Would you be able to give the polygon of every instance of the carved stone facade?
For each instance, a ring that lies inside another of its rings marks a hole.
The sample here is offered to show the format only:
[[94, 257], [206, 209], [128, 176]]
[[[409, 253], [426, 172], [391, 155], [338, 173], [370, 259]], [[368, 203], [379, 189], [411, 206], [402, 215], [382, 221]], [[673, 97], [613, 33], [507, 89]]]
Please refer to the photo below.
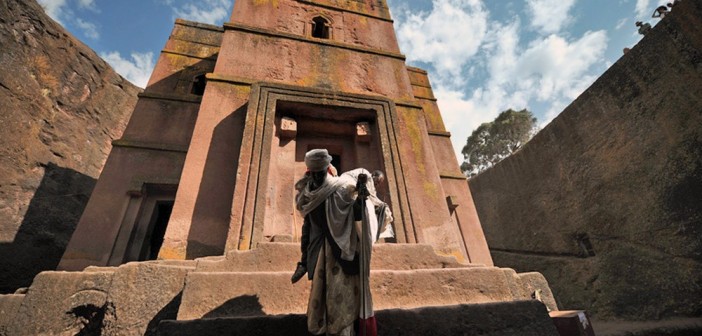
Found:
[[[359, 167], [386, 172], [387, 182], [379, 189], [395, 215], [396, 243], [430, 243], [440, 254], [453, 256], [462, 262], [492, 265], [491, 259], [469, 191], [459, 169], [425, 71], [407, 66], [400, 52], [385, 1], [364, 2], [310, 1], [286, 0], [282, 1], [236, 1], [231, 21], [219, 27], [178, 20], [122, 139], [114, 142], [114, 148], [58, 269], [79, 270], [87, 266], [119, 265], [125, 262], [152, 259], [186, 259], [222, 255], [231, 250], [248, 250], [264, 242], [298, 241], [302, 219], [294, 210], [293, 183], [304, 174], [303, 154], [311, 148], [328, 148], [340, 173]], [[329, 32], [314, 33], [322, 24]], [[208, 84], [202, 91], [203, 74]]]
[[[220, 334], [225, 327], [228, 333], [307, 335], [301, 316], [308, 304], [309, 282], [290, 283], [290, 276], [300, 256], [299, 236], [302, 220], [293, 207], [293, 184], [304, 172], [303, 153], [318, 146], [329, 149], [340, 172], [359, 167], [384, 170], [387, 182], [379, 186], [380, 196], [392, 207], [397, 242], [375, 244], [371, 265], [370, 286], [378, 312], [380, 334], [401, 328], [403, 335], [425, 335], [428, 330], [461, 330], [462, 334], [501, 335], [557, 335], [546, 309], [558, 310], [546, 280], [539, 273], [522, 273], [493, 266], [465, 177], [461, 175], [425, 71], [405, 66], [405, 57], [400, 54], [385, 1], [236, 0], [231, 22], [219, 27], [178, 20], [121, 140], [117, 140], [85, 211], [58, 268], [76, 272], [42, 272], [27, 291], [0, 297], [0, 333], [55, 335], [72, 333], [111, 335]], [[538, 292], [542, 302], [530, 300]]]

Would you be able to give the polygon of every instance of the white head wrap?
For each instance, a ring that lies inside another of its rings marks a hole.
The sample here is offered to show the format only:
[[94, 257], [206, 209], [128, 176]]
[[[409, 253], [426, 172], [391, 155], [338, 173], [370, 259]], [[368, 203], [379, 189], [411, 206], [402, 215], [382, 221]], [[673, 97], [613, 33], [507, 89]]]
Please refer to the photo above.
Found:
[[313, 172], [318, 171], [325, 171], [331, 162], [332, 158], [328, 153], [327, 149], [313, 149], [305, 154], [305, 163], [308, 169]]

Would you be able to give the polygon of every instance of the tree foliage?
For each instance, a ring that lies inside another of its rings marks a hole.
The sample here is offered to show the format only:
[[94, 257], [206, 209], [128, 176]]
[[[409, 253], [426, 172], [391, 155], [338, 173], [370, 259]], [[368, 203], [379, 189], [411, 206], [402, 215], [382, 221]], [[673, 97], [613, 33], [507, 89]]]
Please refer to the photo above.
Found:
[[474, 176], [487, 169], [516, 151], [534, 136], [538, 130], [536, 124], [537, 120], [530, 111], [524, 109], [520, 111], [516, 111], [509, 109], [499, 114], [494, 121], [482, 124], [468, 137], [467, 142], [462, 151], [465, 159], [460, 168], [466, 176], [470, 177]]

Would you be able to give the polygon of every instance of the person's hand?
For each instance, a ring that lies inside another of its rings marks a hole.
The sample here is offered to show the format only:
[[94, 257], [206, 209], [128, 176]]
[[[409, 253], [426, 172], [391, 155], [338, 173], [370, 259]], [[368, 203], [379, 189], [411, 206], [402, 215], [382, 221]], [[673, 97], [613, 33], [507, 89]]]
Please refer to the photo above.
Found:
[[359, 194], [353, 205], [354, 221], [358, 221], [362, 220], [362, 216], [363, 206], [362, 208], [363, 201]]
[[291, 278], [291, 283], [293, 284], [299, 281], [307, 272], [307, 270], [306, 266], [301, 263], [298, 263], [296, 269]]

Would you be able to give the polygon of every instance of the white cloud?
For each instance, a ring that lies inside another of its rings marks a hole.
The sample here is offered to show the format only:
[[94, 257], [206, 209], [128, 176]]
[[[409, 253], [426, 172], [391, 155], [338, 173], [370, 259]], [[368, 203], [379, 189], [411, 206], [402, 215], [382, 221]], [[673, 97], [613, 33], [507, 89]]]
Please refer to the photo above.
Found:
[[635, 8], [636, 12], [637, 18], [642, 18], [646, 16], [650, 13], [649, 10], [650, 0], [637, 0]]
[[572, 20], [569, 14], [569, 12], [575, 3], [575, 0], [527, 0], [529, 11], [532, 15], [531, 22], [531, 26], [544, 33], [555, 33], [560, 31], [562, 27]]
[[[233, 2], [232, 0], [201, 0], [199, 1], [194, 1], [184, 4], [179, 7], [172, 7], [174, 14], [178, 17], [188, 20], [205, 23], [216, 24], [228, 18], [230, 14], [230, 10]], [[165, 3], [172, 6], [175, 2], [174, 1], [166, 0]]]
[[102, 53], [100, 56], [112, 66], [115, 70], [118, 73], [134, 84], [140, 87], [145, 88], [148, 83], [149, 78], [154, 66], [154, 57], [152, 52], [143, 53], [131, 52], [131, 60], [126, 59], [121, 56], [120, 53], [115, 51], [116, 52]]
[[[604, 66], [604, 55], [608, 41], [606, 31], [587, 32], [578, 38], [567, 38], [554, 34], [537, 37], [533, 40], [523, 41], [520, 17], [510, 18], [506, 24], [489, 19], [489, 14], [479, 1], [434, 0], [432, 12], [409, 13], [405, 11], [395, 16], [398, 39], [410, 62], [419, 61], [429, 64], [430, 77], [446, 127], [452, 134], [452, 140], [458, 159], [462, 160], [460, 152], [471, 132], [482, 123], [492, 121], [502, 111], [509, 108], [517, 109], [528, 108], [538, 115], [542, 127], [561, 112], [564, 107], [574, 99], [596, 79], [592, 69]], [[573, 1], [567, 1], [567, 5], [559, 7], [559, 14], [551, 14], [549, 18], [560, 21], [553, 26], [541, 25], [545, 30], [560, 29], [568, 22], [568, 10], [572, 7]], [[529, 106], [538, 106], [542, 111], [535, 111]], [[474, 89], [468, 90], [466, 82]]]
[[[68, 0], [38, 0], [39, 4], [43, 7], [45, 11], [49, 16], [62, 25], [71, 24], [82, 30], [86, 37], [92, 39], [98, 39], [100, 35], [97, 28], [97, 25], [78, 17], [69, 4]], [[95, 4], [94, 0], [76, 0], [78, 9], [88, 9], [95, 12], [99, 12], [99, 11]]]
[[615, 27], [615, 30], [619, 30], [624, 27], [624, 25], [628, 22], [628, 18], [621, 18], [617, 23]]
[[83, 20], [77, 17], [76, 22], [76, 26], [80, 28], [83, 32], [86, 37], [93, 39], [99, 39], [100, 36], [96, 25], [92, 23]]
[[535, 41], [523, 52], [518, 62], [516, 77], [536, 80], [538, 89], [536, 98], [541, 101], [545, 101], [556, 96], [564, 96], [568, 98], [575, 98], [572, 92], [574, 87], [580, 87], [579, 83], [586, 70], [602, 58], [607, 45], [607, 36], [605, 31], [586, 32], [580, 39], [571, 43], [563, 38], [555, 35], [551, 35], [542, 40]]
[[38, 2], [44, 9], [47, 14], [48, 15], [57, 22], [62, 23], [62, 17], [64, 14], [64, 7], [67, 5], [66, 0], [38, 0]]
[[464, 84], [463, 78], [459, 76], [464, 66], [478, 51], [486, 34], [488, 14], [480, 0], [433, 0], [433, 11], [414, 13], [400, 10], [399, 16], [403, 19], [396, 24], [399, 42], [409, 61], [420, 61], [432, 64], [437, 72], [436, 75], [444, 79], [452, 78], [456, 87]]
[[79, 8], [93, 10], [91, 11], [99, 12], [94, 0], [77, 0], [78, 6]]

